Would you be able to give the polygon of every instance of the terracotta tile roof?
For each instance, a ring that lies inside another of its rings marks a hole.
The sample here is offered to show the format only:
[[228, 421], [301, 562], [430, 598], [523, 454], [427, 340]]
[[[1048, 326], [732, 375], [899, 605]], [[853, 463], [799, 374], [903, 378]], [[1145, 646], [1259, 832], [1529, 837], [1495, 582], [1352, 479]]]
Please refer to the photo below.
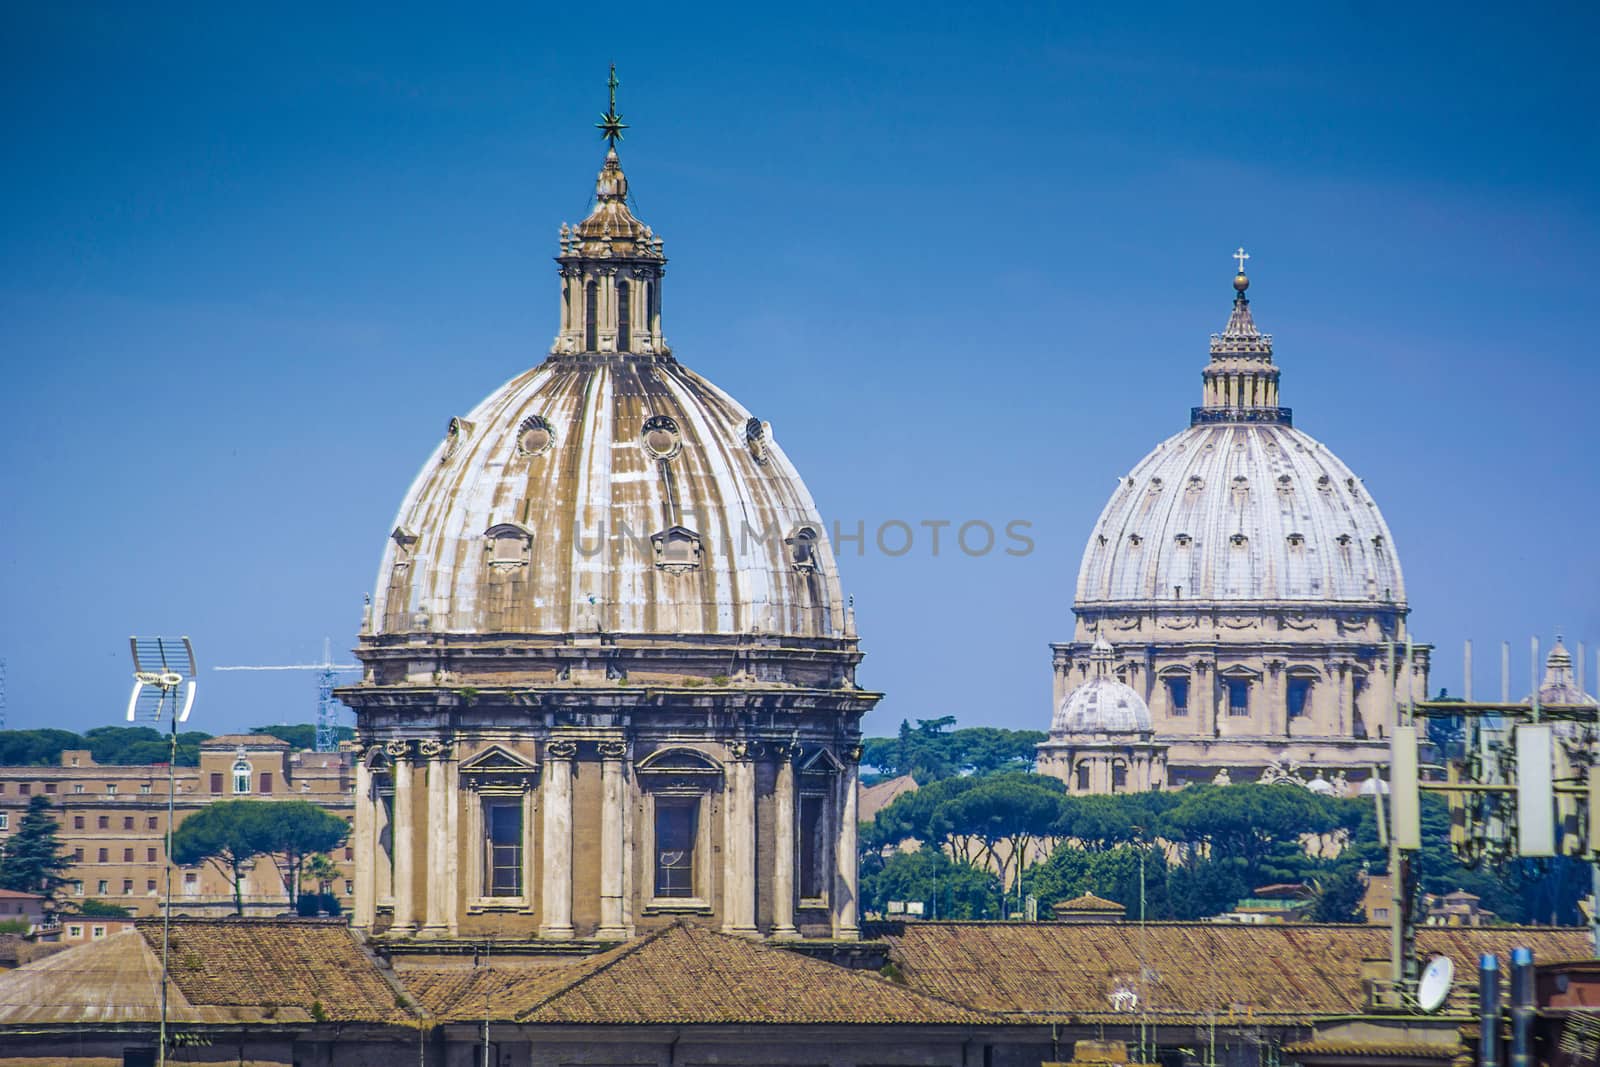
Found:
[[871, 821], [876, 814], [900, 796], [914, 791], [919, 787], [911, 775], [902, 775], [872, 785], [858, 787], [858, 814], [861, 821]]
[[[169, 967], [172, 980], [190, 1002], [200, 1005], [269, 1009], [299, 1009], [310, 1017], [341, 1021], [398, 1022], [413, 1018], [375, 962], [341, 920], [229, 920], [181, 919], [171, 923]], [[158, 954], [162, 937], [160, 921], [141, 921], [137, 930]]]
[[440, 1018], [460, 1020], [483, 1018], [485, 993], [490, 992], [493, 1017], [533, 1023], [610, 1025], [699, 1024], [864, 1024], [971, 1025], [997, 1022], [991, 1016], [910, 990], [872, 973], [851, 970], [747, 939], [678, 924], [566, 967], [544, 969], [516, 967], [465, 974], [458, 970], [425, 976], [407, 967], [402, 979]]
[[1064, 912], [1085, 911], [1097, 912], [1102, 911], [1114, 911], [1120, 913], [1126, 912], [1122, 904], [1086, 892], [1080, 896], [1054, 904], [1051, 910]]
[[248, 748], [288, 748], [292, 747], [289, 743], [271, 734], [226, 734], [212, 737], [202, 742], [201, 749], [236, 748], [242, 745]]
[[[74, 947], [0, 975], [0, 1027], [73, 1023], [123, 1023], [152, 1022], [159, 1019], [160, 960], [136, 931], [128, 930], [101, 940]], [[226, 1021], [198, 1011], [174, 989], [169, 1010], [173, 1019], [186, 1022]]]
[[[912, 989], [983, 1010], [1046, 1020], [1108, 1021], [1118, 1017], [1111, 1000], [1118, 991], [1141, 993], [1146, 1011], [1170, 1017], [1242, 1014], [1293, 1021], [1361, 1011], [1365, 1006], [1361, 961], [1388, 957], [1389, 930], [1380, 926], [1289, 924], [1263, 926], [1198, 923], [1115, 924], [923, 922], [890, 927], [891, 958]], [[1477, 954], [1488, 951], [1507, 957], [1514, 946], [1530, 946], [1541, 961], [1588, 955], [1588, 931], [1580, 928], [1436, 927], [1419, 930], [1418, 945], [1422, 955], [1450, 955], [1459, 976], [1475, 975]], [[1140, 992], [1141, 957], [1152, 973]]]

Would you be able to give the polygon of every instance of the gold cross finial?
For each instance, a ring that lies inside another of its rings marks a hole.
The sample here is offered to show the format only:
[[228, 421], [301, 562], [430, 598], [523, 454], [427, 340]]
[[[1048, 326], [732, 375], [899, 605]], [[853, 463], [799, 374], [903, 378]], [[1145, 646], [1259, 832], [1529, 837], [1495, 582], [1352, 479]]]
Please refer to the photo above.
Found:
[[614, 148], [617, 141], [623, 139], [622, 131], [629, 127], [616, 112], [615, 103], [616, 89], [620, 83], [616, 77], [614, 62], [610, 67], [610, 75], [607, 83], [609, 92], [608, 109], [601, 117], [601, 121], [595, 125], [602, 133], [603, 138]]

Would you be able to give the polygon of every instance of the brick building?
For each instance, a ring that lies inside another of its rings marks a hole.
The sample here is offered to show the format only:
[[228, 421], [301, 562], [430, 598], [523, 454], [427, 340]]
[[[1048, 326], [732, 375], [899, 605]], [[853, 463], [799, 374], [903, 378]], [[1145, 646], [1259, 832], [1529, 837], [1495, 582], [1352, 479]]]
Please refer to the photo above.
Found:
[[[87, 750], [65, 750], [58, 766], [0, 766], [0, 849], [17, 828], [32, 796], [44, 795], [53, 803], [62, 841], [72, 859], [68, 900], [97, 899], [127, 907], [140, 916], [160, 913], [168, 800], [168, 765], [98, 765]], [[213, 801], [224, 799], [310, 799], [348, 821], [352, 811], [352, 773], [348, 753], [294, 752], [288, 743], [267, 734], [223, 735], [202, 743], [199, 767], [178, 767], [174, 809], [177, 823]], [[225, 914], [233, 909], [232, 890], [227, 878], [209, 864], [175, 870], [173, 880], [175, 912], [196, 915]], [[242, 894], [247, 913], [276, 914], [287, 906], [287, 889], [272, 863], [259, 861], [247, 875]], [[353, 898], [353, 873], [342, 850], [332, 857], [342, 868], [330, 888], [346, 906]]]

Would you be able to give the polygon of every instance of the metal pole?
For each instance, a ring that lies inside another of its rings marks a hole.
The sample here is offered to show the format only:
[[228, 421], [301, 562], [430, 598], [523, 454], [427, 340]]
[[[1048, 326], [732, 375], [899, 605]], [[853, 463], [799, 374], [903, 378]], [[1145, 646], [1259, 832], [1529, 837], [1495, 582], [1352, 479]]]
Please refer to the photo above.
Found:
[[1510, 704], [1510, 682], [1509, 678], [1510, 646], [1509, 641], [1503, 641], [1501, 652], [1501, 704]]
[[177, 748], [178, 705], [175, 698], [172, 710], [169, 750], [169, 780], [168, 815], [165, 839], [165, 853], [162, 948], [162, 962], [158, 1061], [159, 1067], [165, 1067], [166, 1059], [169, 1002], [168, 991], [169, 969], [170, 924], [172, 893], [172, 849], [175, 802], [175, 771]]
[[1500, 975], [1498, 959], [1494, 954], [1481, 954], [1479, 961], [1479, 1025], [1480, 1035], [1477, 1067], [1500, 1067]]
[[1514, 948], [1512, 956], [1511, 997], [1512, 1038], [1508, 1067], [1534, 1067], [1533, 1050], [1533, 1028], [1536, 1012], [1534, 1005], [1534, 975], [1533, 952], [1527, 948]]
[[1469, 638], [1465, 641], [1464, 652], [1464, 665], [1463, 680], [1464, 700], [1468, 703], [1472, 703], [1472, 642]]
[[1540, 701], [1539, 642], [1538, 636], [1533, 636], [1530, 640], [1530, 677], [1532, 720], [1536, 724], [1541, 720]]

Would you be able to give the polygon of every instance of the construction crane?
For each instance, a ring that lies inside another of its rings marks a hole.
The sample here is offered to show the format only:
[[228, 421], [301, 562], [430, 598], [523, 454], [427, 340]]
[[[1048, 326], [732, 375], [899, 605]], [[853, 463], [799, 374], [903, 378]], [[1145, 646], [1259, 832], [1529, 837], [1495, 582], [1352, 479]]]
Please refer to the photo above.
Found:
[[334, 706], [336, 702], [332, 694], [335, 677], [340, 672], [362, 670], [360, 664], [334, 664], [331, 658], [331, 640], [325, 637], [323, 662], [310, 664], [219, 666], [214, 669], [221, 671], [285, 671], [308, 670], [320, 672], [318, 692], [318, 707], [315, 740], [315, 752], [334, 752], [337, 747], [336, 726]]

